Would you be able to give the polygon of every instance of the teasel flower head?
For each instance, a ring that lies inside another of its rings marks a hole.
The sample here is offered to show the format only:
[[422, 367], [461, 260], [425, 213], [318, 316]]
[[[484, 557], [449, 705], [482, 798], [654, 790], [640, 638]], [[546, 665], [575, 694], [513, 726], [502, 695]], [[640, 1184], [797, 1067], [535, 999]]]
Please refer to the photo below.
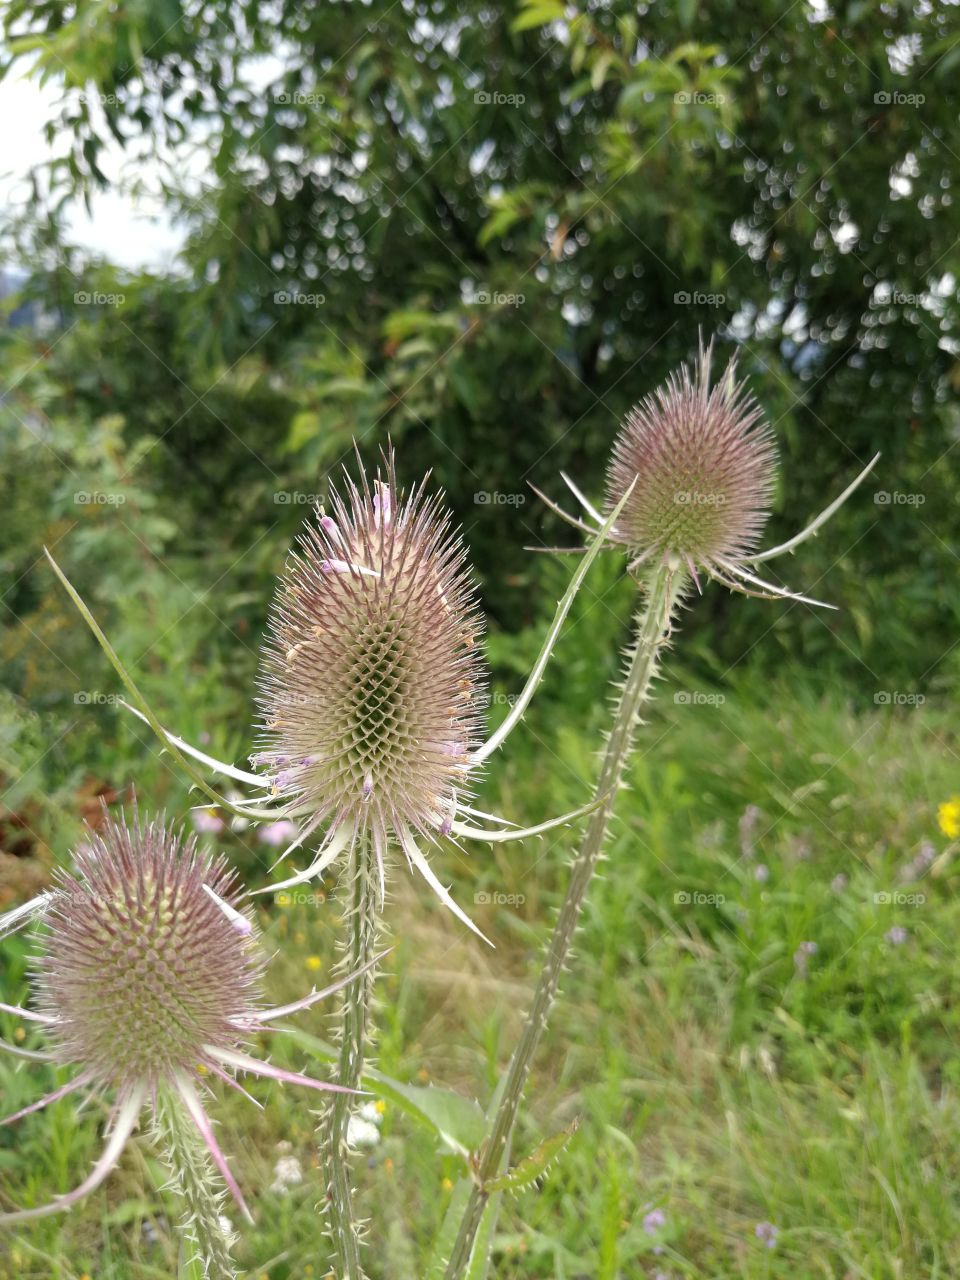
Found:
[[701, 348], [695, 369], [684, 366], [628, 414], [614, 444], [607, 475], [607, 510], [634, 484], [611, 538], [625, 547], [634, 561], [659, 556], [695, 570], [699, 564], [709, 571], [722, 560], [737, 560], [753, 550], [770, 510], [775, 478], [775, 447], [761, 410], [743, 383], [737, 381], [735, 356], [715, 386], [710, 381], [712, 348]]
[[[743, 381], [738, 380], [736, 355], [716, 382], [711, 381], [713, 342], [705, 347], [701, 338], [696, 362], [671, 374], [667, 381], [628, 413], [614, 441], [607, 469], [605, 510], [608, 515], [621, 503], [621, 511], [608, 531], [608, 546], [626, 550], [631, 572], [650, 562], [686, 570], [699, 589], [699, 569], [731, 589], [747, 594], [819, 603], [755, 576], [750, 566], [792, 549], [814, 533], [860, 484], [878, 460], [876, 456], [846, 490], [803, 532], [782, 545], [758, 554], [756, 547], [771, 509], [776, 473], [776, 451], [772, 433], [760, 407]], [[604, 518], [568, 476], [561, 476], [582, 508], [582, 515], [571, 515], [537, 491], [550, 508], [572, 525], [595, 538]]]
[[472, 754], [479, 742], [487, 691], [477, 641], [483, 627], [463, 547], [438, 496], [429, 496], [423, 484], [406, 496], [398, 491], [392, 460], [386, 460], [386, 472], [357, 486], [347, 477], [344, 497], [333, 490], [329, 509], [309, 521], [280, 580], [260, 679], [264, 743], [254, 761], [272, 773], [274, 791], [295, 800], [315, 826], [329, 823], [330, 839], [345, 842], [366, 831], [382, 856], [391, 834], [428, 836], [446, 827], [469, 792]]
[[203, 1077], [215, 1076], [241, 1091], [234, 1074], [246, 1072], [322, 1090], [336, 1087], [277, 1068], [247, 1053], [244, 1044], [276, 1018], [304, 1009], [344, 983], [279, 1009], [264, 1009], [259, 992], [264, 969], [253, 918], [239, 903], [236, 880], [222, 859], [211, 857], [166, 827], [162, 818], [116, 821], [105, 814], [101, 831], [91, 833], [75, 854], [72, 870], [58, 872], [54, 887], [23, 907], [0, 917], [0, 937], [35, 922], [37, 947], [32, 966], [33, 1009], [1, 1004], [0, 1008], [41, 1026], [50, 1050], [38, 1053], [0, 1042], [1, 1047], [19, 1056], [77, 1068], [71, 1082], [0, 1122], [7, 1125], [73, 1092], [103, 1092], [112, 1097], [108, 1144], [91, 1174], [74, 1190], [51, 1204], [0, 1215], [0, 1224], [45, 1216], [66, 1209], [101, 1182], [115, 1165], [145, 1106], [165, 1090], [180, 1098], [225, 1182], [249, 1217], [243, 1198], [217, 1143], [202, 1100]]

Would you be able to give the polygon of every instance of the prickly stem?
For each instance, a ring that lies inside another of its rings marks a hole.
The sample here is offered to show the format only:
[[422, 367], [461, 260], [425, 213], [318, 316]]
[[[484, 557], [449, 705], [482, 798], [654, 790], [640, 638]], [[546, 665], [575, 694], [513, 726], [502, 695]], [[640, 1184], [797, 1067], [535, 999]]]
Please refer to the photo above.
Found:
[[153, 1111], [153, 1139], [155, 1147], [171, 1175], [169, 1187], [175, 1193], [183, 1211], [182, 1222], [183, 1237], [181, 1272], [195, 1259], [199, 1262], [205, 1280], [235, 1280], [237, 1272], [230, 1255], [233, 1237], [226, 1226], [223, 1214], [225, 1191], [220, 1185], [202, 1140], [181, 1099], [170, 1089], [160, 1088]]
[[531, 1064], [557, 992], [559, 981], [568, 959], [586, 893], [602, 852], [641, 709], [646, 700], [662, 652], [670, 637], [670, 621], [687, 581], [687, 573], [662, 564], [649, 573], [646, 584], [646, 599], [637, 624], [636, 640], [628, 655], [628, 665], [603, 758], [596, 794], [602, 801], [590, 817], [579, 852], [572, 863], [570, 881], [519, 1042], [511, 1059], [501, 1100], [480, 1156], [474, 1185], [445, 1274], [446, 1280], [458, 1280], [465, 1275], [478, 1229], [489, 1195], [482, 1186], [499, 1172], [504, 1151], [510, 1141]]
[[[348, 1122], [355, 1099], [348, 1093], [333, 1094], [321, 1124], [321, 1142], [326, 1161], [329, 1230], [338, 1280], [365, 1280], [361, 1258], [361, 1231], [354, 1214], [347, 1137]], [[341, 964], [346, 972], [358, 972], [376, 956], [380, 927], [380, 900], [373, 845], [368, 835], [360, 832], [355, 840], [341, 880], [349, 899], [345, 920], [346, 928]], [[367, 1053], [371, 1022], [370, 1013], [376, 974], [373, 966], [343, 989], [339, 1017], [339, 1054], [337, 1083], [352, 1089], [359, 1089]]]

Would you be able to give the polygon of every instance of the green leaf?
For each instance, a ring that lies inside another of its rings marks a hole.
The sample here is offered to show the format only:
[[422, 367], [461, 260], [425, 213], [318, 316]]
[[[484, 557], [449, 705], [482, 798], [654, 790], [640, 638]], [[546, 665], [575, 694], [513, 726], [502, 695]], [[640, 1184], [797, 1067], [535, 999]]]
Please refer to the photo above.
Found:
[[515, 206], [498, 208], [487, 220], [482, 227], [478, 236], [478, 245], [483, 248], [492, 240], [508, 231], [523, 215], [523, 211]]
[[533, 0], [533, 2], [525, 7], [524, 11], [511, 25], [511, 31], [516, 33], [546, 25], [553, 22], [563, 21], [566, 15], [565, 6], [561, 3], [556, 3], [552, 0]]
[[[363, 1077], [363, 1087], [376, 1096], [397, 1106], [406, 1113], [432, 1129], [456, 1153], [465, 1156], [478, 1147], [484, 1138], [485, 1124], [483, 1112], [477, 1103], [453, 1091], [430, 1086], [415, 1086], [398, 1081], [372, 1068], [367, 1068]], [[290, 1038], [317, 1058], [330, 1063], [336, 1062], [339, 1055], [334, 1047], [314, 1036], [299, 1031], [291, 1033]]]
[[572, 1138], [579, 1126], [579, 1120], [575, 1120], [570, 1126], [546, 1139], [529, 1155], [504, 1174], [488, 1181], [485, 1185], [485, 1190], [489, 1192], [521, 1190], [529, 1186], [545, 1173], [550, 1163], [556, 1159]]

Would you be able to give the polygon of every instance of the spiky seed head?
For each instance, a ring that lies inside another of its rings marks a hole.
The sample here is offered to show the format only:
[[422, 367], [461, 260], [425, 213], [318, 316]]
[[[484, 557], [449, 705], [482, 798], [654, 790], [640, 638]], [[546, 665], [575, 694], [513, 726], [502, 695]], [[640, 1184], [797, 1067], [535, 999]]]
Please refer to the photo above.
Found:
[[60, 872], [46, 912], [41, 954], [34, 960], [38, 1007], [57, 1020], [50, 1027], [51, 1046], [58, 1060], [78, 1064], [95, 1082], [127, 1090], [138, 1085], [156, 1086], [182, 1070], [194, 1075], [198, 1063], [209, 1057], [203, 1046], [232, 1050], [242, 1038], [231, 1021], [254, 1011], [262, 969], [251, 920], [237, 909], [234, 877], [221, 858], [214, 859], [166, 828], [162, 817], [143, 822], [138, 815], [131, 826], [108, 818], [76, 853], [74, 870]]
[[424, 832], [442, 826], [464, 787], [481, 726], [485, 692], [476, 640], [482, 627], [464, 548], [438, 495], [428, 496], [423, 483], [407, 495], [397, 489], [392, 454], [371, 485], [363, 475], [358, 487], [346, 476], [345, 497], [331, 490], [330, 511], [311, 517], [282, 576], [271, 618], [260, 684], [264, 745], [256, 759], [274, 772], [276, 791], [295, 794], [298, 806], [315, 818], [372, 827], [379, 839], [405, 825]]
[[701, 348], [694, 371], [685, 366], [628, 414], [615, 443], [607, 474], [606, 503], [611, 511], [636, 477], [635, 485], [611, 537], [628, 547], [633, 557], [655, 554], [709, 570], [720, 560], [735, 560], [753, 549], [769, 513], [775, 477], [776, 455], [772, 434], [749, 390], [736, 377], [736, 359], [731, 360], [719, 381], [710, 388], [712, 344]]

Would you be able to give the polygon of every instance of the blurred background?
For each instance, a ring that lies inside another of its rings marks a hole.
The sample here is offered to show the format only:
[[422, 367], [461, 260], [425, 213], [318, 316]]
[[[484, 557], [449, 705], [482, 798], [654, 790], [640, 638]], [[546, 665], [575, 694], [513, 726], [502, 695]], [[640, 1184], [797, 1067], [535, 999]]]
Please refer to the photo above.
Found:
[[[418, 0], [306, 4], [275, 0], [3, 0], [0, 473], [0, 910], [39, 890], [105, 799], [185, 812], [194, 800], [140, 725], [120, 715], [117, 681], [41, 556], [50, 546], [169, 725], [228, 760], [250, 753], [257, 651], [276, 575], [303, 519], [356, 447], [367, 462], [392, 438], [407, 483], [431, 469], [463, 525], [488, 615], [495, 719], [518, 688], [574, 562], [527, 551], [572, 542], [528, 486], [561, 496], [561, 468], [598, 500], [609, 446], [625, 411], [695, 350], [699, 329], [733, 354], [773, 424], [783, 463], [769, 538], [788, 537], [881, 450], [879, 469], [815, 540], [775, 566], [787, 584], [838, 604], [836, 614], [707, 590], [688, 614], [641, 744], [604, 881], [594, 887], [579, 960], [545, 1046], [519, 1145], [582, 1114], [585, 1125], [551, 1179], [504, 1210], [494, 1256], [497, 1277], [921, 1277], [960, 1274], [954, 858], [960, 826], [957, 731], [960, 342], [958, 338], [960, 9], [945, 0], [783, 4]], [[485, 956], [398, 874], [395, 976], [384, 985], [383, 1069], [490, 1099], [562, 888], [572, 833], [441, 868], [499, 948]], [[526, 822], [583, 802], [634, 599], [619, 562], [593, 570], [533, 716], [491, 768], [482, 803]], [[175, 1243], [147, 1143], [81, 1211], [0, 1240], [4, 1276], [169, 1277]], [[224, 1122], [262, 1225], [241, 1242], [242, 1265], [271, 1280], [327, 1274], [316, 1234], [313, 1123], [301, 1099], [273, 1093], [265, 1116], [224, 1100]], [[458, 1162], [388, 1109], [367, 1160], [374, 1280], [419, 1277]], [[62, 1105], [0, 1136], [0, 1205], [50, 1198], [95, 1151], [98, 1120]], [[278, 993], [299, 990], [328, 959], [338, 923], [334, 883], [329, 904], [264, 910]], [[213, 811], [191, 819], [258, 884], [275, 851]], [[3, 1061], [0, 1091], [15, 1110], [47, 1081]], [[5, 1000], [23, 996], [26, 946], [0, 948]], [[277, 1181], [281, 1157], [301, 1168], [303, 1183]], [[308, 1045], [277, 1051], [303, 1066]]]

